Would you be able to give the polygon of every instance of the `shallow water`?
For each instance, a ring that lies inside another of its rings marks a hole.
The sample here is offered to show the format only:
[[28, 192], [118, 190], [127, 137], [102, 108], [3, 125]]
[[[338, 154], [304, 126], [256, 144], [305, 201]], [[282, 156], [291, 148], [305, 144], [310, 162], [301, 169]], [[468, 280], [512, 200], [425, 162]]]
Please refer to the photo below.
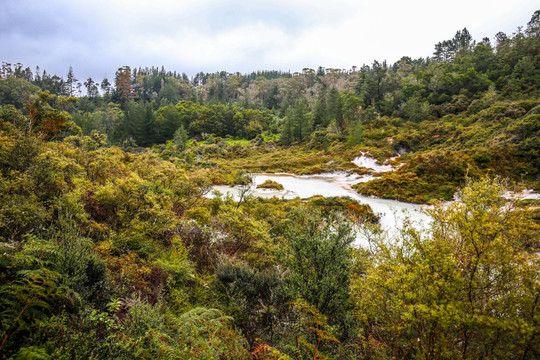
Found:
[[[366, 178], [341, 172], [318, 175], [269, 174], [256, 174], [253, 182], [257, 185], [267, 180], [273, 180], [283, 185], [284, 190], [262, 189], [253, 188], [250, 192], [253, 196], [268, 198], [276, 197], [285, 199], [302, 198], [307, 198], [317, 195], [329, 197], [336, 196], [348, 196], [363, 204], [368, 204], [380, 218], [381, 227], [391, 235], [396, 233], [402, 225], [405, 218], [409, 218], [417, 229], [425, 229], [429, 224], [429, 216], [423, 212], [420, 205], [412, 204], [398, 201], [375, 198], [359, 195], [350, 186], [361, 181], [367, 181]], [[225, 186], [215, 186], [214, 189], [224, 194], [229, 194], [238, 201], [239, 189], [235, 187]], [[367, 246], [367, 240], [360, 233], [357, 237], [356, 245]]]
[[372, 158], [373, 157], [365, 156], [363, 152], [362, 155], [358, 157], [355, 158], [352, 162], [359, 167], [363, 167], [372, 171], [377, 172], [384, 172], [395, 171], [395, 169], [392, 165], [386, 164], [378, 164], [376, 159]]

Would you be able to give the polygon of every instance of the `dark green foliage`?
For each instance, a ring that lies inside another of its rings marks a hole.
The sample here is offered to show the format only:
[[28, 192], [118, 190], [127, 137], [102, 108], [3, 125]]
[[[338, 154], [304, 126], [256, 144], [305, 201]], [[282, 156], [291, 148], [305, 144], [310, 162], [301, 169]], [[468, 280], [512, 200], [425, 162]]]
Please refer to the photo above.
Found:
[[264, 99], [263, 100], [264, 106], [268, 109], [277, 109], [279, 106], [279, 89], [277, 85], [274, 85], [265, 95]]
[[236, 323], [242, 330], [249, 342], [253, 343], [257, 338], [272, 343], [282, 340], [283, 322], [288, 310], [287, 302], [291, 299], [285, 295], [283, 275], [271, 270], [257, 271], [246, 264], [225, 262], [218, 265], [216, 274], [221, 284], [221, 288], [227, 299], [227, 309], [234, 318]]
[[313, 112], [313, 125], [314, 131], [325, 127], [329, 125], [327, 109], [326, 92], [327, 92], [325, 87], [323, 87], [319, 90], [319, 94]]
[[123, 138], [132, 137], [139, 146], [147, 146], [155, 143], [158, 135], [156, 125], [156, 118], [151, 104], [149, 102], [145, 104], [141, 103], [130, 102], [126, 105], [125, 116], [119, 130], [122, 133], [116, 136], [119, 138]]
[[290, 107], [284, 120], [281, 140], [283, 144], [288, 145], [296, 141], [300, 141], [307, 137], [311, 131], [311, 124], [309, 111], [309, 107], [304, 99], [299, 99], [292, 108]]
[[344, 127], [343, 110], [343, 102], [342, 98], [336, 88], [332, 87], [328, 93], [327, 98], [327, 113], [330, 122], [335, 122], [336, 126], [339, 131], [342, 131]]
[[110, 283], [107, 277], [105, 264], [92, 249], [92, 244], [90, 240], [81, 237], [74, 228], [75, 227], [62, 226], [54, 241], [57, 248], [57, 253], [52, 257], [46, 259], [50, 264], [50, 268], [62, 275], [63, 284], [77, 293], [83, 299], [98, 308], [103, 308], [110, 298], [112, 292], [110, 288]]
[[50, 269], [50, 265], [44, 257], [58, 255], [58, 250], [56, 246], [33, 237], [27, 237], [26, 243], [18, 248], [1, 242], [2, 250], [0, 261], [2, 284], [0, 288], [0, 353], [6, 353], [18, 349], [28, 334], [29, 330], [41, 321], [45, 320], [49, 315], [61, 311], [64, 307], [73, 304], [73, 292], [67, 287], [61, 284], [61, 274]]
[[[36, 336], [53, 359], [102, 359], [106, 358], [127, 359], [134, 355], [136, 342], [129, 344], [129, 339], [117, 333], [120, 327], [108, 313], [94, 310], [86, 310], [77, 314], [64, 313], [50, 318], [47, 322], [41, 325]], [[122, 338], [127, 342], [123, 343]]]
[[350, 246], [354, 239], [354, 234], [350, 225], [333, 215], [323, 218], [317, 211], [302, 209], [289, 215], [291, 224], [287, 228], [284, 235], [289, 241], [289, 262], [290, 274], [287, 280], [287, 292], [294, 298], [300, 298], [317, 307], [320, 312], [331, 317], [336, 316], [346, 308], [349, 294], [347, 285], [349, 280], [351, 263], [352, 259]]
[[93, 310], [73, 315], [64, 315], [52, 318], [48, 323], [42, 325], [39, 336], [46, 340], [45, 346], [54, 359], [131, 359], [135, 358], [148, 359], [162, 358], [169, 359], [190, 359], [194, 358], [207, 359], [219, 358], [229, 359], [246, 358], [246, 350], [242, 349], [243, 343], [229, 327], [229, 319], [215, 309], [195, 308], [178, 316], [165, 312], [161, 306], [154, 306], [138, 299], [110, 302], [108, 311], [101, 312]]
[[9, 104], [14, 106], [18, 109], [22, 111], [24, 102], [32, 95], [40, 91], [40, 88], [26, 80], [19, 78], [14, 77], [10, 77], [5, 79], [0, 79], [0, 105], [4, 105]]

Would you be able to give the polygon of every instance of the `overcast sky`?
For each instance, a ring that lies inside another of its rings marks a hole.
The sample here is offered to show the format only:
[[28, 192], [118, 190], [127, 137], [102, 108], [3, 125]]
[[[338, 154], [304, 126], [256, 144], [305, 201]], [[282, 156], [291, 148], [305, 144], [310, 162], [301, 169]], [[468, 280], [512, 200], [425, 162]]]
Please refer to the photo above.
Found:
[[451, 1], [425, 0], [334, 0], [330, 1], [304, 0], [241, 1], [221, 0], [0, 0], [0, 61], [19, 62], [34, 69], [36, 65], [48, 71], [65, 77], [71, 64], [78, 79], [113, 77], [117, 68], [126, 64], [132, 67], [159, 66], [193, 75], [199, 71], [212, 72], [223, 70], [244, 73], [256, 70], [271, 70], [298, 71], [306, 67], [315, 68], [319, 66], [348, 69], [355, 65], [371, 64], [374, 59], [394, 62], [402, 56], [417, 58], [431, 56], [436, 42], [452, 38], [457, 30], [467, 27], [474, 39], [492, 38], [499, 30], [511, 35], [520, 26], [525, 26], [539, 6], [530, 0], [455, 0]]

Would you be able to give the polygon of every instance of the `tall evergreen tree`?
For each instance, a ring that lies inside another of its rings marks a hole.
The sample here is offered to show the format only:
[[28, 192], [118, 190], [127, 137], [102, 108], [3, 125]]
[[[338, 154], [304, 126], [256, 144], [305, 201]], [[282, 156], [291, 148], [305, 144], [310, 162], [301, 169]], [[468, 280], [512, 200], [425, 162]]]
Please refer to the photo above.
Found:
[[72, 66], [70, 66], [69, 69], [66, 81], [65, 82], [65, 88], [64, 92], [66, 95], [73, 96], [75, 92], [76, 86], [77, 88], [78, 79], [75, 77], [74, 72]]
[[335, 87], [332, 87], [328, 94], [327, 102], [328, 116], [330, 121], [334, 121], [337, 127], [340, 131], [344, 129], [343, 114], [343, 102], [341, 97], [339, 93]]
[[313, 128], [315, 129], [328, 126], [328, 120], [326, 92], [326, 87], [322, 86], [319, 92], [316, 104], [315, 105], [313, 117]]

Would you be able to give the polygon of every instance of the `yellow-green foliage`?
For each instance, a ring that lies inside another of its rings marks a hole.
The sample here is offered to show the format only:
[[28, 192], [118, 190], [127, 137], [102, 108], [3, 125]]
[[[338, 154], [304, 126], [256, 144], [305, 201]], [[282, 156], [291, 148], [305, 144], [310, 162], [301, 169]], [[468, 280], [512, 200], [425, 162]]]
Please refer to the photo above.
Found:
[[478, 170], [473, 159], [462, 152], [440, 151], [433, 151], [411, 157], [407, 162], [396, 171], [383, 173], [381, 177], [367, 183], [358, 183], [354, 188], [361, 193], [411, 202], [424, 203], [432, 199], [452, 200], [454, 191], [465, 182], [466, 177], [478, 177]]
[[538, 310], [535, 304], [538, 296], [538, 257], [527, 250], [533, 242], [538, 247], [538, 232], [526, 212], [517, 211], [501, 197], [505, 190], [498, 180], [484, 180], [469, 184], [460, 194], [460, 202], [451, 204], [438, 204], [430, 213], [434, 220], [432, 229], [423, 237], [412, 229], [406, 229], [398, 242], [378, 242], [367, 273], [353, 281], [353, 293], [357, 306], [356, 315], [366, 332], [362, 337], [364, 356], [374, 358], [423, 358], [436, 353], [442, 358], [478, 358], [488, 353], [495, 358], [532, 358], [539, 349], [536, 340]]
[[[377, 158], [383, 160], [392, 155], [392, 151], [385, 149], [370, 148], [363, 146], [348, 146], [343, 143], [335, 142], [324, 149], [301, 145], [294, 145], [286, 147], [274, 142], [269, 142], [258, 145], [251, 143], [221, 145], [216, 153], [217, 145], [197, 145], [186, 150], [186, 156], [191, 156], [195, 159], [191, 167], [192, 169], [201, 168], [211, 169], [214, 176], [214, 183], [227, 184], [235, 184], [234, 177], [235, 172], [239, 170], [254, 173], [266, 172], [273, 173], [283, 172], [306, 175], [337, 171], [349, 171], [356, 172], [361, 170], [351, 161], [363, 152], [368, 152]], [[179, 166], [185, 166], [185, 161], [174, 161]]]
[[[319, 147], [315, 141], [286, 148], [273, 142], [227, 143], [215, 138], [216, 144], [192, 145], [168, 160], [147, 149], [129, 153], [117, 147], [107, 147], [106, 138], [98, 133], [71, 136], [47, 142], [14, 126], [22, 115], [3, 109], [0, 126], [0, 294], [2, 358], [30, 356], [61, 359], [248, 358], [250, 346], [255, 358], [301, 358], [422, 357], [431, 353], [447, 359], [465, 353], [468, 358], [490, 357], [481, 351], [490, 346], [495, 357], [504, 358], [516, 353], [526, 360], [539, 353], [534, 340], [538, 333], [533, 304], [538, 285], [536, 257], [529, 255], [538, 249], [537, 230], [529, 218], [536, 215], [525, 209], [511, 210], [501, 198], [501, 184], [484, 181], [462, 191], [462, 204], [436, 207], [434, 228], [426, 239], [420, 239], [412, 229], [406, 229], [398, 242], [372, 242], [371, 251], [353, 249], [356, 225], [376, 226], [377, 218], [371, 209], [347, 198], [267, 199], [246, 196], [240, 205], [230, 197], [205, 198], [215, 184], [250, 184], [250, 173], [261, 171], [284, 171], [304, 173], [357, 169], [350, 161], [364, 150], [381, 160], [392, 155], [392, 145], [383, 133], [402, 135], [411, 128], [392, 118], [380, 118], [382, 129], [365, 127], [363, 134], [366, 144], [384, 144], [382, 149], [344, 145], [338, 135], [318, 134], [326, 142]], [[415, 201], [451, 197], [456, 187], [465, 184], [465, 176], [476, 177], [495, 168], [512, 169], [503, 146], [520, 145], [514, 156], [525, 158], [537, 150], [523, 133], [536, 129], [536, 114], [522, 115], [532, 104], [509, 104], [496, 109], [518, 109], [509, 136], [496, 137], [497, 147], [484, 143], [475, 147], [475, 152], [466, 149], [432, 150], [402, 156], [403, 165], [395, 173], [387, 173], [362, 191]], [[452, 128], [450, 115], [440, 125], [438, 139], [422, 129], [409, 135], [445, 140], [449, 133], [468, 128], [465, 121]], [[489, 105], [469, 116], [491, 116]], [[534, 162], [522, 161], [518, 169], [534, 168]]]
[[326, 150], [310, 149], [300, 146], [285, 147], [276, 144], [266, 143], [260, 146], [250, 143], [248, 144], [237, 144], [224, 146], [221, 153], [213, 153], [205, 146], [200, 146], [187, 150], [200, 155], [201, 161], [194, 164], [202, 166], [211, 166], [229, 171], [233, 169], [243, 169], [250, 172], [289, 172], [299, 174], [314, 174], [333, 171], [354, 169], [355, 165], [350, 162], [360, 151], [355, 152], [341, 144], [336, 144]]
[[325, 131], [312, 133], [314, 141], [285, 147], [273, 142], [228, 144], [223, 142], [217, 144], [192, 146], [186, 152], [195, 159], [192, 165], [212, 169], [221, 175], [215, 177], [219, 183], [231, 183], [230, 175], [233, 170], [244, 169], [250, 172], [288, 172], [298, 174], [312, 174], [334, 171], [358, 171], [351, 160], [366, 150], [381, 161], [393, 155], [398, 151], [410, 151], [399, 159], [405, 164], [395, 173], [384, 173], [382, 178], [366, 184], [358, 184], [358, 190], [366, 194], [415, 202], [426, 202], [432, 199], [451, 199], [455, 191], [464, 184], [466, 174], [472, 178], [487, 174], [497, 174], [517, 180], [528, 180], [534, 186], [540, 167], [538, 160], [540, 152], [536, 141], [539, 136], [538, 100], [499, 101], [490, 89], [476, 104], [480, 109], [448, 114], [436, 120], [427, 118], [420, 123], [386, 116], [376, 118], [363, 126], [362, 141], [357, 145], [348, 145], [336, 139], [323, 146], [315, 146], [324, 142], [315, 138], [319, 135], [326, 135]]
[[270, 189], [281, 190], [285, 189], [282, 187], [284, 186], [279, 183], [275, 181], [271, 180], [266, 180], [266, 181], [258, 185], [257, 184], [257, 188]]

